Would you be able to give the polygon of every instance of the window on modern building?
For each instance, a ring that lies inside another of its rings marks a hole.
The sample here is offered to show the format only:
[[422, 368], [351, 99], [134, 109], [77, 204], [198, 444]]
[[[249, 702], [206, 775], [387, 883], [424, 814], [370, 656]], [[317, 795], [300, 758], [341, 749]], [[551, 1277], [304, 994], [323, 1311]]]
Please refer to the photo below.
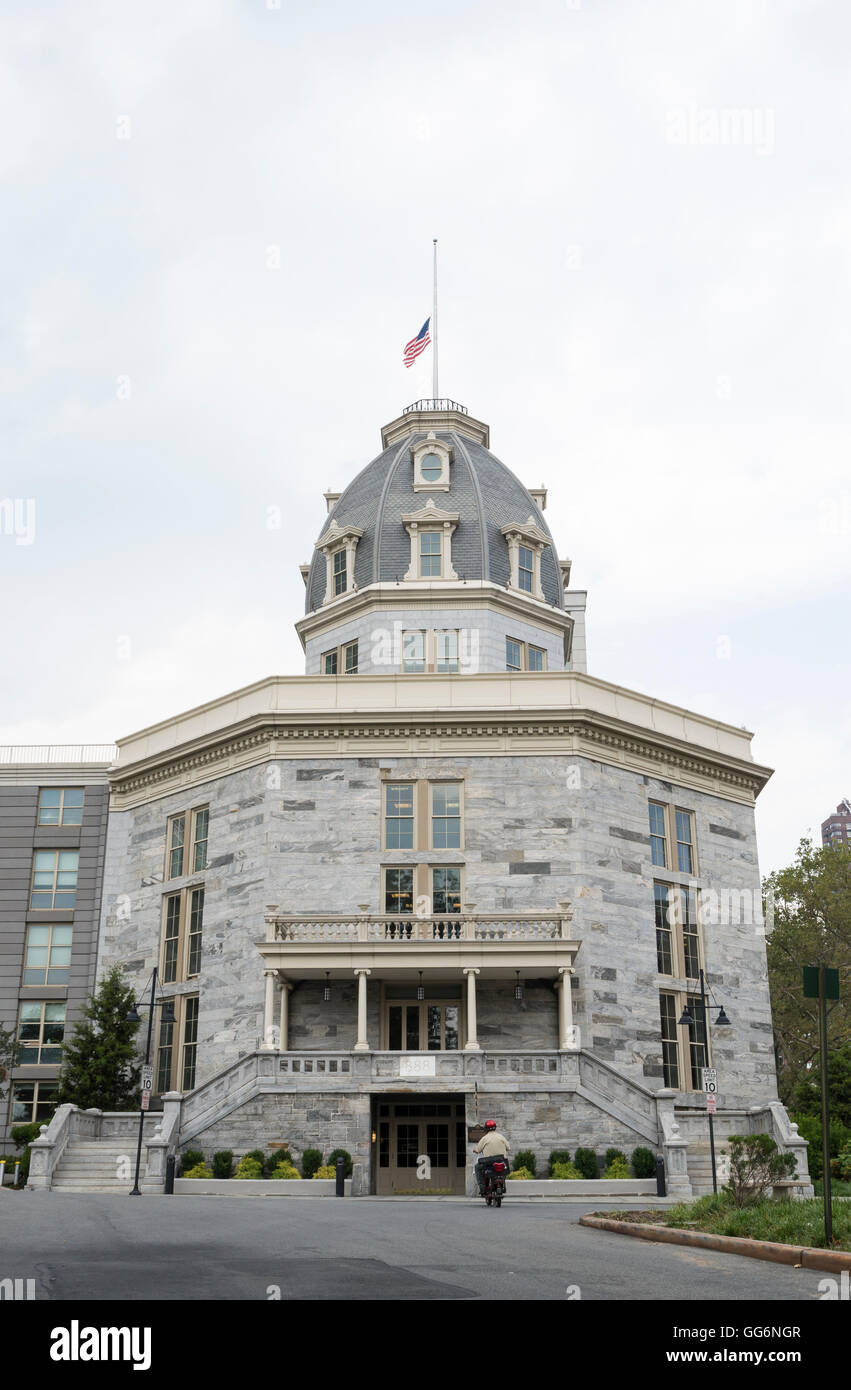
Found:
[[55, 910], [75, 907], [79, 861], [79, 850], [35, 850], [34, 855], [30, 905], [33, 910]]
[[163, 907], [162, 946], [160, 964], [160, 975], [163, 983], [176, 983], [192, 978], [200, 973], [203, 924], [204, 887], [193, 887], [165, 896]]
[[436, 636], [436, 668], [438, 673], [456, 673], [459, 669], [459, 635], [457, 631], [437, 631]]
[[[207, 860], [209, 825], [209, 807], [200, 807], [188, 812], [173, 816], [168, 821], [165, 877], [168, 880], [180, 877], [185, 873], [201, 871], [207, 867]], [[187, 867], [186, 850], [187, 820], [189, 824], [189, 838], [192, 846], [191, 869]]]
[[442, 571], [442, 535], [440, 531], [421, 531], [419, 533], [419, 555], [420, 563], [419, 567], [420, 577], [426, 578], [433, 577], [440, 578]]
[[692, 813], [676, 808], [675, 814], [677, 849], [677, 862], [679, 871], [685, 873], [694, 873], [694, 867]]
[[348, 587], [347, 572], [347, 551], [345, 547], [333, 553], [333, 587], [334, 595], [338, 596], [346, 592]]
[[389, 849], [414, 849], [414, 784], [400, 784], [390, 783], [385, 786], [385, 847]]
[[546, 669], [546, 651], [522, 640], [506, 637], [506, 669], [510, 671], [542, 671]]
[[662, 867], [667, 867], [666, 844], [666, 831], [665, 810], [664, 806], [650, 801], [649, 806], [651, 856], [651, 864]]
[[384, 872], [384, 912], [394, 914], [409, 914], [413, 912], [414, 870], [411, 866], [386, 868]]
[[529, 548], [521, 544], [518, 547], [518, 587], [527, 592], [531, 593], [533, 589], [534, 565], [534, 552]]
[[403, 633], [403, 671], [407, 673], [423, 673], [425, 669], [425, 633], [420, 631], [413, 631]]
[[461, 908], [461, 867], [433, 867], [432, 872], [432, 909], [435, 914], [445, 914], [449, 915], [460, 914]]
[[30, 924], [27, 929], [27, 939], [22, 983], [24, 987], [57, 986], [67, 985], [69, 980], [73, 926], [53, 923], [41, 925]]
[[78, 826], [82, 824], [84, 797], [84, 789], [44, 788], [39, 791], [38, 825], [59, 825]]
[[21, 1067], [31, 1065], [56, 1065], [61, 1063], [65, 1029], [66, 1007], [65, 1002], [32, 1001], [20, 1004], [17, 1065]]
[[432, 848], [439, 849], [449, 848], [456, 849], [461, 847], [461, 784], [433, 784], [432, 789]]
[[199, 1011], [199, 995], [185, 995], [172, 998], [176, 1022], [160, 1022], [156, 1059], [156, 1091], [160, 1094], [173, 1090], [191, 1091], [195, 1085]]
[[48, 1123], [55, 1109], [58, 1081], [22, 1081], [13, 1083], [10, 1116], [10, 1124], [31, 1123]]
[[679, 1090], [679, 1052], [677, 1030], [677, 1000], [675, 994], [661, 993], [660, 998], [661, 1032], [662, 1044], [663, 1077], [665, 1088]]

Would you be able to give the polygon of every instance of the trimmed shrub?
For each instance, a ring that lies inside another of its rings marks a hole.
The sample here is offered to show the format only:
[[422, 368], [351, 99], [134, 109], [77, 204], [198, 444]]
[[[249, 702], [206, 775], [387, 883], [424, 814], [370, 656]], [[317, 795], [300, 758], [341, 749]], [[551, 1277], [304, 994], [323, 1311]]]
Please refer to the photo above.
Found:
[[604, 1171], [602, 1175], [604, 1179], [617, 1180], [629, 1179], [631, 1175], [629, 1165], [624, 1156], [614, 1157]]
[[253, 1154], [246, 1154], [239, 1162], [234, 1174], [234, 1179], [239, 1180], [244, 1180], [248, 1179], [255, 1180], [263, 1178], [263, 1167]]
[[533, 1151], [525, 1151], [521, 1150], [516, 1155], [513, 1161], [513, 1167], [516, 1169], [523, 1169], [527, 1170], [530, 1177], [534, 1178], [536, 1175], [536, 1159]]
[[274, 1173], [274, 1169], [282, 1164], [287, 1164], [293, 1167], [293, 1161], [292, 1156], [288, 1148], [284, 1147], [273, 1151], [267, 1162], [266, 1167], [267, 1175], [271, 1177]]
[[515, 1169], [507, 1174], [507, 1178], [510, 1180], [532, 1180], [534, 1175], [525, 1168], [521, 1167]]
[[551, 1177], [556, 1180], [582, 1180], [582, 1175], [573, 1163], [569, 1162], [557, 1162], [552, 1166]]
[[202, 1162], [182, 1172], [182, 1177], [189, 1179], [211, 1179], [213, 1175], [212, 1171]]
[[654, 1153], [646, 1147], [637, 1147], [632, 1154], [631, 1161], [633, 1172], [637, 1178], [651, 1178], [655, 1176], [656, 1170], [656, 1158]]
[[588, 1180], [596, 1180], [598, 1175], [598, 1167], [596, 1154], [592, 1149], [580, 1147], [576, 1150], [574, 1162], [582, 1177]]
[[14, 1181], [15, 1161], [20, 1163], [18, 1174], [18, 1187], [24, 1185], [28, 1178], [31, 1155], [31, 1143], [40, 1136], [41, 1122], [13, 1126], [10, 1132], [11, 1137], [17, 1149], [24, 1149], [19, 1159], [9, 1160], [6, 1167], [10, 1180]]
[[336, 1175], [336, 1161], [338, 1157], [342, 1157], [345, 1161], [345, 1178], [351, 1178], [353, 1171], [353, 1160], [349, 1152], [342, 1148], [336, 1148], [328, 1155], [327, 1162], [327, 1166], [334, 1168]]
[[187, 1149], [181, 1156], [181, 1176], [188, 1176], [189, 1170], [205, 1163], [203, 1152], [199, 1150]]
[[765, 1133], [729, 1136], [730, 1178], [723, 1191], [730, 1193], [736, 1208], [749, 1206], [759, 1201], [767, 1189], [775, 1183], [794, 1177], [797, 1164], [794, 1154], [780, 1152], [773, 1138]]
[[261, 1170], [261, 1174], [265, 1173], [267, 1165], [267, 1157], [264, 1151], [259, 1149], [246, 1152], [243, 1156], [243, 1159], [251, 1159], [258, 1163]]
[[271, 1170], [269, 1175], [271, 1179], [280, 1180], [301, 1180], [301, 1175], [291, 1161], [284, 1161], [276, 1164]]
[[336, 1176], [336, 1168], [327, 1164], [319, 1167], [313, 1174], [313, 1179], [334, 1179]]
[[30, 1123], [13, 1126], [10, 1131], [10, 1136], [16, 1147], [17, 1148], [22, 1148], [30, 1144], [39, 1137], [41, 1128], [41, 1122], [37, 1123]]
[[302, 1155], [302, 1174], [305, 1179], [311, 1179], [316, 1171], [322, 1164], [322, 1155], [321, 1151], [315, 1148], [306, 1148]]
[[553, 1171], [555, 1164], [570, 1164], [572, 1160], [569, 1151], [565, 1150], [557, 1150], [550, 1153], [548, 1165], [548, 1175], [552, 1177], [555, 1175]]
[[621, 1150], [611, 1147], [605, 1150], [604, 1159], [604, 1168], [608, 1168], [616, 1160], [620, 1160], [626, 1163], [626, 1156]]
[[218, 1151], [213, 1155], [212, 1164], [212, 1169], [213, 1177], [217, 1179], [230, 1179], [233, 1165], [233, 1151], [227, 1151]]

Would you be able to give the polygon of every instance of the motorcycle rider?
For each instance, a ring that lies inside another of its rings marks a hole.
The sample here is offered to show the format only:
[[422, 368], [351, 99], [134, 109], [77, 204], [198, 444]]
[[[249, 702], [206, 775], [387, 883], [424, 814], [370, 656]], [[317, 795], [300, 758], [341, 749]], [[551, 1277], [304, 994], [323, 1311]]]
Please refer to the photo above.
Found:
[[475, 1167], [475, 1174], [480, 1194], [484, 1195], [483, 1179], [485, 1170], [495, 1158], [507, 1156], [510, 1151], [510, 1145], [506, 1138], [498, 1131], [494, 1120], [486, 1120], [485, 1125], [485, 1134], [474, 1146], [474, 1153], [479, 1155]]

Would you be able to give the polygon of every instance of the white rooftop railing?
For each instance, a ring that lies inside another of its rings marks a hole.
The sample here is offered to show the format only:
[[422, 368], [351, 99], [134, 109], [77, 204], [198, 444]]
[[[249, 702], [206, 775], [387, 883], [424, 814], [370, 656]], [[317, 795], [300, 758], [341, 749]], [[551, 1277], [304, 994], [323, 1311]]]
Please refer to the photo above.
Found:
[[117, 755], [117, 748], [115, 744], [101, 745], [0, 745], [0, 765], [29, 764], [100, 763], [112, 763]]

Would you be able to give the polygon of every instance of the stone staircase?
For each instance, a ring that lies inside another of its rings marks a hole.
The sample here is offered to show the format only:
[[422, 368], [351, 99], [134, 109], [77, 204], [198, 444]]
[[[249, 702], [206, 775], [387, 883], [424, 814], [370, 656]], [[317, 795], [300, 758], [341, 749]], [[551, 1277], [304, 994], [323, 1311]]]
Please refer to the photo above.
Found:
[[53, 1190], [75, 1192], [101, 1192], [128, 1193], [132, 1187], [135, 1170], [135, 1147], [118, 1141], [90, 1141], [73, 1139], [68, 1142], [53, 1174], [52, 1184]]
[[[693, 1195], [697, 1197], [713, 1192], [710, 1145], [708, 1139], [704, 1141], [689, 1141], [687, 1153], [687, 1172], [692, 1185]], [[716, 1138], [715, 1144], [717, 1180], [719, 1191], [729, 1177], [729, 1159], [720, 1151], [727, 1148], [726, 1138]]]

